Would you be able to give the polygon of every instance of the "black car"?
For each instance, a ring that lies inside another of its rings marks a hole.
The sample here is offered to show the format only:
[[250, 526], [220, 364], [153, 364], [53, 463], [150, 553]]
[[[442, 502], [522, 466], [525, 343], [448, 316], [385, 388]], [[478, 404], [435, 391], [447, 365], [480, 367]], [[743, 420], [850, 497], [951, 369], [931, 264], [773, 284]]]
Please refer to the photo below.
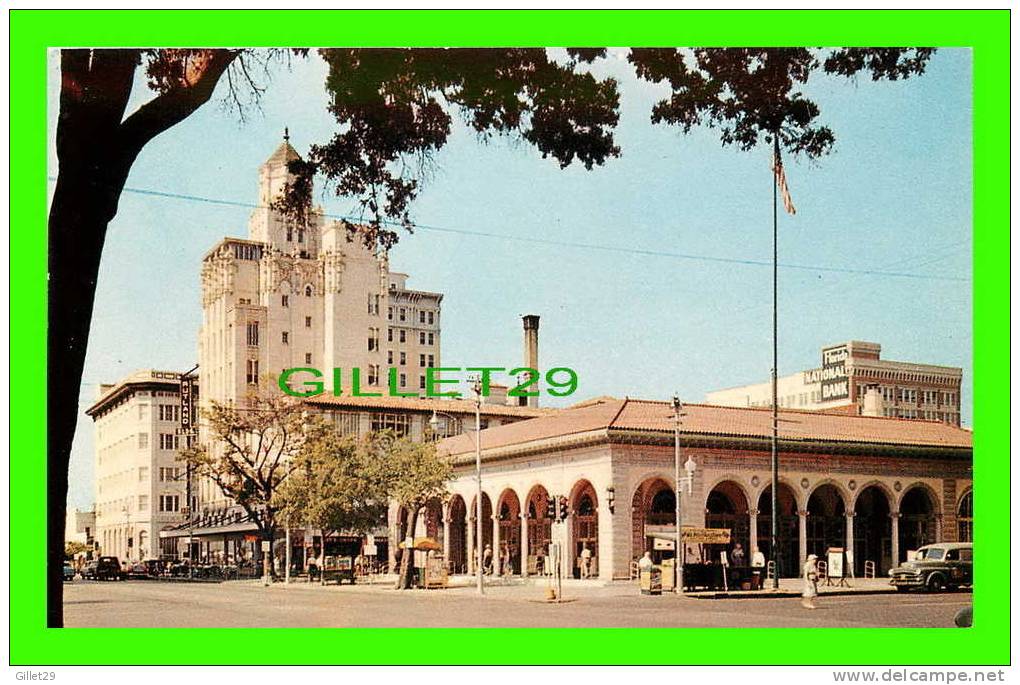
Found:
[[93, 577], [98, 580], [121, 580], [125, 577], [118, 558], [111, 556], [102, 556], [97, 560]]
[[890, 583], [902, 592], [913, 588], [936, 592], [949, 588], [953, 588], [973, 584], [973, 554], [972, 543], [940, 543], [920, 547], [914, 558], [890, 570]]

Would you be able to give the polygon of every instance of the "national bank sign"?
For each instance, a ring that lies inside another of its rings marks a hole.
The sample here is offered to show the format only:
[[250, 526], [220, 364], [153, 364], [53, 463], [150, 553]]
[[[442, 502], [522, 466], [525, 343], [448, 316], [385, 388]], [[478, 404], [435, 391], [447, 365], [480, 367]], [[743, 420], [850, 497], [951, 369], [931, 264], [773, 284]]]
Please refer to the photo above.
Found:
[[804, 372], [804, 384], [821, 383], [821, 401], [849, 399], [849, 380], [846, 368], [846, 362], [849, 356], [847, 344], [822, 349], [822, 368]]

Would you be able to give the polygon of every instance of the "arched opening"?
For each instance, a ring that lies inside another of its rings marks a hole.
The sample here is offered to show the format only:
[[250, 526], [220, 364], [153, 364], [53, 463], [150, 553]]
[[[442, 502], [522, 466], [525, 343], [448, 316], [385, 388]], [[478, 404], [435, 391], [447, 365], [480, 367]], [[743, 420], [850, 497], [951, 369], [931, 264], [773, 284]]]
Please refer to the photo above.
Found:
[[[724, 528], [730, 531], [730, 545], [713, 546], [704, 557], [715, 560], [719, 558], [719, 552], [725, 549], [730, 555], [730, 564], [741, 566], [749, 565], [751, 560], [750, 539], [750, 523], [747, 499], [739, 485], [732, 481], [723, 481], [715, 486], [710, 492], [706, 501], [705, 524], [707, 528]], [[734, 561], [732, 554], [739, 543], [743, 559]]]
[[858, 496], [855, 504], [854, 529], [854, 574], [862, 578], [866, 561], [874, 561], [876, 577], [884, 577], [890, 567], [892, 553], [891, 540], [891, 525], [889, 500], [885, 492], [878, 486], [872, 485], [863, 489]]
[[958, 541], [963, 542], [973, 542], [973, 490], [966, 493], [960, 501], [957, 512]]
[[916, 550], [922, 546], [936, 542], [936, 531], [935, 518], [936, 506], [927, 490], [921, 486], [914, 486], [905, 493], [900, 505], [899, 538], [899, 562], [905, 561], [908, 557], [908, 552]]
[[674, 558], [673, 550], [656, 549], [655, 539], [660, 539], [663, 543], [658, 547], [664, 547], [675, 540], [675, 495], [672, 485], [661, 478], [652, 478], [643, 482], [635, 491], [632, 501], [632, 558], [639, 559], [646, 552], [651, 552], [653, 561], [658, 564], [665, 558]]
[[[572, 516], [572, 530], [573, 548], [571, 552], [571, 563], [572, 575], [576, 578], [582, 577], [582, 572], [591, 577], [598, 577], [598, 502], [595, 490], [589, 481], [583, 480], [574, 485], [569, 505]], [[582, 559], [587, 561], [587, 569], [582, 569]]]
[[502, 573], [507, 573], [506, 569], [502, 568], [503, 560], [509, 558], [512, 573], [520, 574], [520, 561], [521, 545], [520, 534], [521, 530], [520, 505], [519, 500], [515, 492], [508, 488], [501, 494], [499, 502], [499, 514], [498, 518], [500, 546], [498, 552]]
[[820, 560], [826, 560], [826, 550], [831, 547], [844, 548], [846, 541], [846, 509], [844, 501], [838, 489], [833, 484], [823, 484], [813, 491], [807, 503], [807, 553], [816, 554]]
[[529, 574], [544, 574], [549, 571], [545, 567], [545, 561], [549, 553], [548, 547], [551, 540], [551, 531], [552, 519], [548, 515], [547, 507], [548, 501], [548, 492], [542, 485], [535, 485], [528, 494], [526, 511], [527, 517], [527, 561]]
[[778, 577], [799, 577], [799, 523], [795, 497], [792, 489], [786, 483], [780, 483], [777, 495], [778, 525], [777, 550], [773, 550], [771, 535], [772, 522], [771, 485], [766, 487], [759, 497], [757, 506], [759, 513], [757, 520], [758, 547], [763, 553], [767, 561], [776, 561]]
[[450, 519], [449, 532], [450, 537], [449, 546], [449, 557], [447, 561], [448, 567], [452, 573], [466, 573], [468, 568], [467, 559], [467, 511], [465, 503], [462, 497], [455, 494], [451, 499], [449, 506], [449, 515]]

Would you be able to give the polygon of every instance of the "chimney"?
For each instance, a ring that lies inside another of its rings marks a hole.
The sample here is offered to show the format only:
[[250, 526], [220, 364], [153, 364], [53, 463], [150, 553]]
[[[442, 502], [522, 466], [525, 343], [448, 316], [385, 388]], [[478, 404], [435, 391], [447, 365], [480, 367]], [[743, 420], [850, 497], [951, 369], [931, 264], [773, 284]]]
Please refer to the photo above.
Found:
[[[538, 339], [539, 315], [526, 315], [522, 317], [524, 333], [524, 366], [538, 371]], [[538, 398], [536, 394], [535, 396], [518, 398], [522, 406], [538, 407]], [[537, 392], [539, 388], [537, 382], [527, 388], [527, 392]]]
[[861, 415], [865, 416], [880, 417], [884, 415], [884, 399], [877, 384], [868, 384], [865, 390]]

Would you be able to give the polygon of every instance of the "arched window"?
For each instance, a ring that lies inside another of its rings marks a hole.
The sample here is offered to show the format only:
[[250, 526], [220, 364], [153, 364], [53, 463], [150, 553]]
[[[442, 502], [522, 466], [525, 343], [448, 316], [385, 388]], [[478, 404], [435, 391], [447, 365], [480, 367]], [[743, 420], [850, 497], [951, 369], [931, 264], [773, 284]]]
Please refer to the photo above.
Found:
[[675, 517], [675, 508], [676, 504], [675, 495], [671, 488], [664, 488], [657, 493], [653, 498], [651, 504], [651, 514], [667, 514], [671, 517]]
[[961, 542], [973, 542], [973, 493], [971, 490], [961, 499], [958, 510], [958, 540]]
[[312, 287], [311, 285], [306, 285], [305, 288], [305, 296], [307, 297], [311, 297], [313, 292]]
[[578, 506], [578, 514], [581, 516], [590, 516], [595, 514], [595, 508], [591, 497], [586, 494], [580, 500]]

